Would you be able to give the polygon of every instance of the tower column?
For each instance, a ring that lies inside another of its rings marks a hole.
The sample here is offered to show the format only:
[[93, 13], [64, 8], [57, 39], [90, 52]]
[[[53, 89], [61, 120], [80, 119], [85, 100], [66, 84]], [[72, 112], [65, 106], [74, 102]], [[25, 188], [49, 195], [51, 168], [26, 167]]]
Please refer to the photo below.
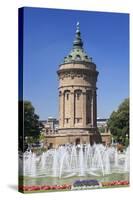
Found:
[[71, 100], [70, 104], [71, 102], [70, 107], [70, 112], [71, 116], [70, 121], [70, 127], [74, 127], [74, 121], [75, 115], [75, 111], [74, 106], [75, 108], [74, 101], [74, 92], [72, 89], [71, 94]]
[[95, 90], [94, 93], [94, 107], [93, 105], [94, 109], [94, 125], [96, 128], [97, 124], [97, 95]]
[[94, 90], [92, 90], [91, 103], [91, 123], [92, 127], [96, 127], [97, 111], [97, 106], [96, 95], [96, 91]]
[[94, 93], [92, 89], [91, 102], [91, 125], [93, 128], [94, 124]]
[[83, 127], [86, 127], [86, 122], [87, 124], [86, 119], [87, 119], [86, 112], [86, 93], [87, 92], [83, 91], [82, 96], [82, 104], [83, 108], [82, 113], [82, 121]]
[[59, 108], [61, 108], [59, 110], [60, 114], [60, 118], [59, 122], [60, 122], [59, 126], [60, 128], [64, 127], [64, 91], [62, 91], [59, 96], [60, 98], [60, 104]]

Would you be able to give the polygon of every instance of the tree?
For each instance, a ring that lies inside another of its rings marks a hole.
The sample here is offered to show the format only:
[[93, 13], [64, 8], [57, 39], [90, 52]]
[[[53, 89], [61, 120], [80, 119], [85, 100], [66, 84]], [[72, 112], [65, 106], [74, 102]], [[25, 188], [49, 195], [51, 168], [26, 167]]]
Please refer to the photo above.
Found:
[[39, 138], [41, 129], [42, 129], [42, 125], [39, 121], [39, 117], [35, 112], [35, 110], [31, 102], [27, 101], [24, 101], [24, 137], [31, 138], [33, 138], [34, 141], [34, 139], [37, 140]]
[[44, 141], [45, 139], [44, 133], [41, 133], [39, 139], [41, 140], [39, 141]]
[[98, 128], [100, 133], [105, 133], [105, 127], [100, 127]]
[[121, 141], [125, 143], [128, 137], [129, 140], [129, 100], [128, 98], [126, 99], [122, 102], [118, 108], [118, 110], [117, 111], [113, 111], [108, 121], [108, 126], [110, 130], [112, 135], [118, 140], [116, 141]]

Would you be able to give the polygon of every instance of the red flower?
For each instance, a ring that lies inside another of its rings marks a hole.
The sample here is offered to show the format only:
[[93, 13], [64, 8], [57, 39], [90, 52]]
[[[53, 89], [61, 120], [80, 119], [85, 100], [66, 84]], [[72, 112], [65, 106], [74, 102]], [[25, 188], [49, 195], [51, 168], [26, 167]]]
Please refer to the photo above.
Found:
[[19, 190], [26, 191], [31, 191], [46, 190], [54, 190], [59, 189], [57, 190], [64, 189], [71, 189], [71, 185], [63, 184], [65, 185], [52, 185], [54, 186], [45, 185], [39, 186], [39, 185], [25, 186], [21, 186], [23, 185], [19, 186]]
[[104, 187], [105, 186], [111, 186], [124, 185], [128, 185], [129, 183], [129, 181], [121, 180], [122, 181], [117, 180], [119, 181], [106, 182], [102, 182], [102, 186]]

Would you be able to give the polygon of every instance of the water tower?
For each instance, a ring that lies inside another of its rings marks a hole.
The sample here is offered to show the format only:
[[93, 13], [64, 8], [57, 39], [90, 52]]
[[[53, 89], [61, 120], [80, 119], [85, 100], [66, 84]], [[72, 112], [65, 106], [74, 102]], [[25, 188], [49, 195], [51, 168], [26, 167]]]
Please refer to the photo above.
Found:
[[96, 123], [97, 117], [97, 89], [96, 84], [98, 75], [98, 71], [96, 69], [96, 64], [92, 60], [92, 58], [88, 56], [84, 50], [83, 46], [83, 42], [81, 38], [79, 23], [77, 23], [75, 37], [72, 48], [69, 54], [65, 57], [63, 61], [59, 66], [59, 68], [57, 72], [59, 80], [59, 124], [58, 135], [55, 142], [59, 144], [64, 143], [88, 143], [93, 141], [98, 142], [100, 141], [100, 136], [97, 130], [97, 121]]

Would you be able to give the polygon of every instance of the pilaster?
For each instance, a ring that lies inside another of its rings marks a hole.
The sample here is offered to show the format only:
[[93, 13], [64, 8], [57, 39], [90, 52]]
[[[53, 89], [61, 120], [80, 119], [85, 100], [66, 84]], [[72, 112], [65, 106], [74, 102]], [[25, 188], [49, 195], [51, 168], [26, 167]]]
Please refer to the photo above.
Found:
[[70, 120], [70, 127], [74, 127], [74, 121], [75, 115], [75, 111], [74, 106], [75, 108], [74, 103], [75, 103], [74, 100], [74, 92], [72, 89], [70, 93], [71, 93], [71, 99], [70, 112], [71, 117]]
[[86, 127], [87, 122], [86, 121], [87, 116], [86, 115], [86, 93], [84, 90], [82, 93], [82, 104], [83, 108], [82, 113], [82, 121], [83, 127]]

